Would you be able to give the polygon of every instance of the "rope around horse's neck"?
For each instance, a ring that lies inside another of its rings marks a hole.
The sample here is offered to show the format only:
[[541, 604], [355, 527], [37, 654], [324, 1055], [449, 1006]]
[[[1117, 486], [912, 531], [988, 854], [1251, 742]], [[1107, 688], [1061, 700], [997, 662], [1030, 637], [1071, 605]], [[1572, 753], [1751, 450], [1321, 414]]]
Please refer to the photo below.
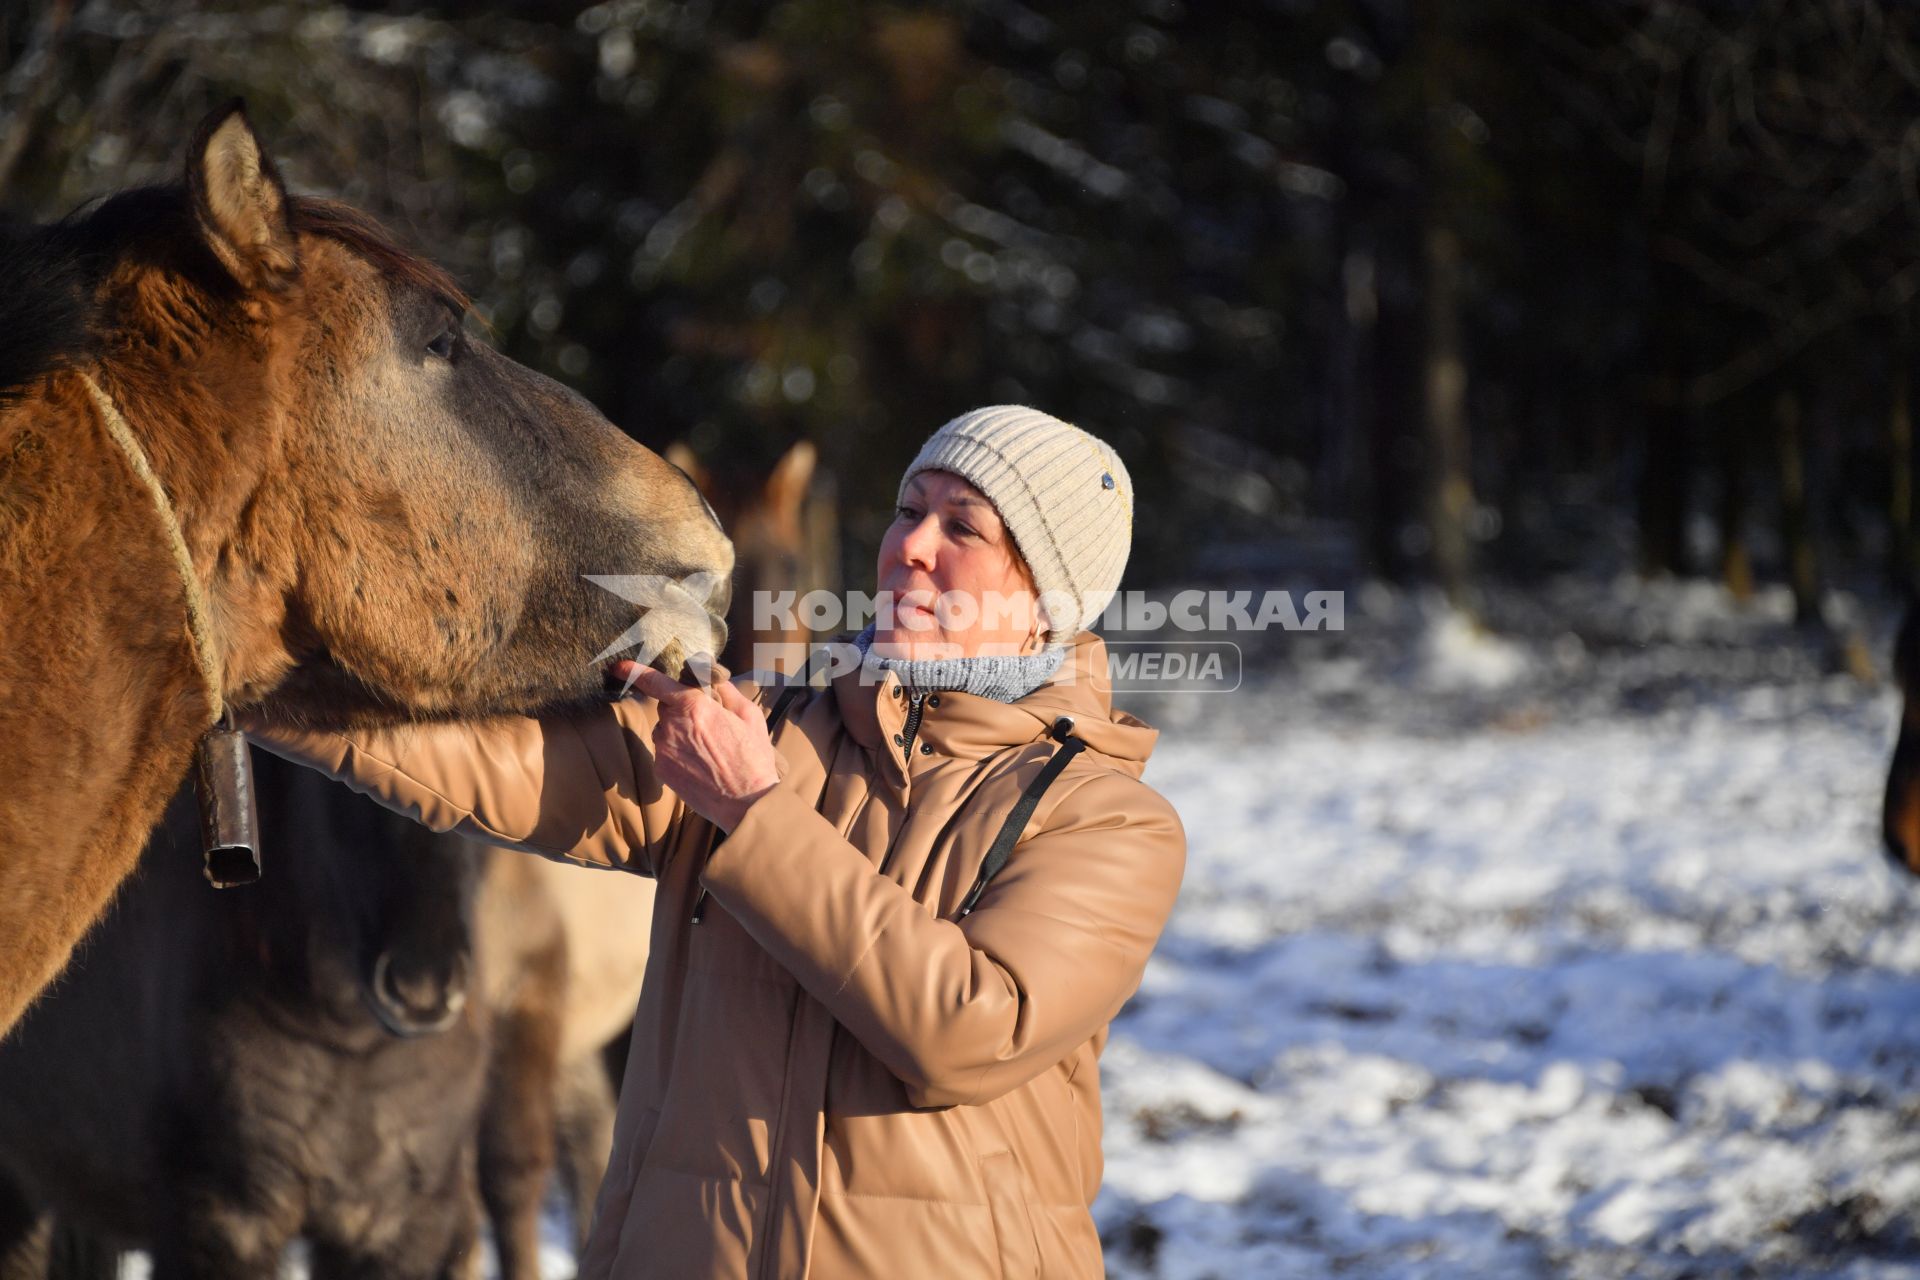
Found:
[[197, 663], [211, 703], [210, 723], [217, 722], [223, 714], [222, 677], [217, 651], [213, 643], [208, 602], [194, 570], [179, 519], [147, 455], [113, 401], [89, 374], [79, 374], [114, 443], [120, 448], [154, 504], [167, 533], [172, 557], [184, 588], [187, 617]]

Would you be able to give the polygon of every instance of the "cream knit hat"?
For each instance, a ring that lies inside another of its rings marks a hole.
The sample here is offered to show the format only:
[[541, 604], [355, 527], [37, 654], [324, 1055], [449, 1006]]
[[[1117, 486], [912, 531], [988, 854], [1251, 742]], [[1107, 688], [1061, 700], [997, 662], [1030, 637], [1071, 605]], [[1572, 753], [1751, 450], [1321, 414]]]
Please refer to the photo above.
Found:
[[930, 437], [901, 478], [900, 497], [915, 474], [928, 470], [948, 470], [972, 484], [995, 506], [1032, 573], [1048, 621], [1050, 644], [1065, 644], [1099, 617], [1117, 590], [1130, 549], [1134, 494], [1128, 473], [1114, 449], [1087, 432], [1036, 409], [1004, 405], [976, 409], [950, 420]]

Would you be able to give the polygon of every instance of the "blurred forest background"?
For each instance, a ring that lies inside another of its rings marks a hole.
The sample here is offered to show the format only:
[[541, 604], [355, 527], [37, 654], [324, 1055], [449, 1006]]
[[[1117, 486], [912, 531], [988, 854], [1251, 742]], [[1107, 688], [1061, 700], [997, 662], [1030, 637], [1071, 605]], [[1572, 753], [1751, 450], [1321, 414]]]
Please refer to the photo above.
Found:
[[1917, 559], [1912, 411], [1920, 260], [1920, 10], [1868, 0], [1764, 0], [1738, 5], [1641, 0], [1103, 0], [1099, 3], [616, 0], [601, 4], [395, 6], [7, 0], [0, 13], [0, 205], [43, 220], [128, 183], [172, 179], [198, 117], [240, 93], [293, 186], [362, 204], [459, 273], [503, 349], [581, 389], [636, 437], [751, 471], [810, 438], [839, 487], [849, 581], [864, 585], [898, 472], [927, 432], [960, 409], [1005, 399], [1041, 405], [1114, 441], [1137, 478], [1142, 516], [1129, 584], [1269, 579], [1307, 564], [1323, 586], [1368, 579], [1436, 585], [1469, 611], [1487, 582], [1526, 583], [1569, 570], [1719, 579], [1735, 599], [1784, 582], [1800, 621], [1820, 627], [1835, 586], [1892, 596]]

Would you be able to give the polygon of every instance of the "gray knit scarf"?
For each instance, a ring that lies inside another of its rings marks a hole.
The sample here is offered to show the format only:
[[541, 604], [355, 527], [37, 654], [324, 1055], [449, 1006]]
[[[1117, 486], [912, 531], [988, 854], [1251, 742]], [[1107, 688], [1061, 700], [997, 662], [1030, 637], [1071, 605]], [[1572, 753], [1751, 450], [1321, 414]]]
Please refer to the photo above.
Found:
[[852, 642], [862, 655], [862, 663], [880, 672], [893, 671], [903, 688], [911, 692], [959, 691], [1011, 704], [1046, 683], [1060, 667], [1068, 651], [1063, 647], [1048, 647], [1037, 653], [1024, 655], [992, 655], [967, 658], [915, 659], [884, 658], [869, 653], [877, 627], [870, 624]]

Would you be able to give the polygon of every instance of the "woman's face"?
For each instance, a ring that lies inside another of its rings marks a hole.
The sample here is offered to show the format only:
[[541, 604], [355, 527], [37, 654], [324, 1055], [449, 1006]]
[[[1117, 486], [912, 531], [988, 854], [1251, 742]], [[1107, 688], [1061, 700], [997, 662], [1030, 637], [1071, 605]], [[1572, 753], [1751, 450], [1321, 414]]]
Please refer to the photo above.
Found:
[[909, 483], [878, 553], [877, 581], [883, 604], [877, 612], [873, 651], [881, 657], [923, 659], [1023, 653], [1037, 648], [1037, 602], [1031, 577], [995, 508], [978, 490], [952, 472], [933, 470], [919, 472]]

